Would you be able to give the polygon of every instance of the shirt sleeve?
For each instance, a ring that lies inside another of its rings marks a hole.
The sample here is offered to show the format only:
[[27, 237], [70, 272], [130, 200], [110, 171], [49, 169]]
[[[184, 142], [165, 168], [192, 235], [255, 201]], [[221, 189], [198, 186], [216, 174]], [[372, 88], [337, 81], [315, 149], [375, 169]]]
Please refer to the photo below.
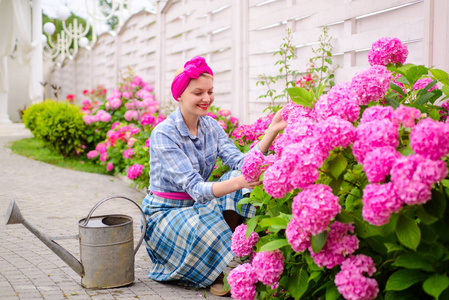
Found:
[[228, 138], [226, 134], [222, 128], [217, 124], [218, 128], [217, 130], [219, 133], [218, 154], [222, 160], [223, 164], [227, 165], [230, 169], [234, 170], [238, 170], [242, 167], [245, 156], [250, 152], [255, 151], [260, 151], [258, 144], [255, 145], [251, 150], [246, 153], [242, 153], [237, 147], [234, 143], [232, 139]]
[[155, 159], [158, 163], [157, 165], [164, 178], [168, 179], [174, 185], [175, 189], [179, 189], [187, 193], [196, 201], [200, 203], [205, 203], [215, 198], [212, 189], [213, 182], [205, 182], [199, 173], [193, 168], [192, 164], [187, 155], [179, 145], [173, 140], [171, 136], [163, 131], [153, 131], [151, 143], [151, 157]]

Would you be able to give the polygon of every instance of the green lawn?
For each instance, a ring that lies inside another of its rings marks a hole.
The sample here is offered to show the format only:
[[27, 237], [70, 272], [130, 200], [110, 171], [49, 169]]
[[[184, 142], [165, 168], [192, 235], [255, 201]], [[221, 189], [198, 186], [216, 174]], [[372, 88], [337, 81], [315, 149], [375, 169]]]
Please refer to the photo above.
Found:
[[86, 159], [72, 158], [65, 158], [60, 154], [50, 149], [45, 147], [44, 143], [40, 140], [35, 138], [28, 138], [20, 140], [12, 142], [7, 146], [15, 153], [29, 158], [47, 163], [64, 168], [85, 172], [103, 174], [107, 174], [106, 167], [95, 164]]

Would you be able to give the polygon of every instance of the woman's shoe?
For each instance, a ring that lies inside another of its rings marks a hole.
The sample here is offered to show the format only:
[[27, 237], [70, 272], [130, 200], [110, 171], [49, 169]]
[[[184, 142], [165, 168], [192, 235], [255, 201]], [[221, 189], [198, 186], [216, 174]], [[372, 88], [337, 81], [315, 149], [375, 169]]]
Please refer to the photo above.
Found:
[[210, 290], [211, 294], [218, 296], [228, 296], [230, 295], [230, 291], [225, 290], [224, 287], [224, 275], [222, 272], [210, 287]]

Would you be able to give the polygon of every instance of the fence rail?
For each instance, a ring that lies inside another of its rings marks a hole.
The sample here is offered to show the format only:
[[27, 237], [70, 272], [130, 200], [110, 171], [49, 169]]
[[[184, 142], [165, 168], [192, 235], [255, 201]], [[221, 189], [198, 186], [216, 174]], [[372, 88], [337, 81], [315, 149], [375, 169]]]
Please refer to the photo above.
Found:
[[[187, 60], [196, 55], [204, 56], [215, 74], [216, 105], [228, 109], [244, 123], [252, 122], [263, 114], [263, 110], [270, 101], [258, 97], [266, 92], [265, 86], [255, 85], [262, 73], [272, 77], [278, 73], [275, 63], [279, 58], [273, 56], [286, 36], [286, 29], [290, 28], [297, 58], [292, 61], [292, 67], [301, 72], [307, 72], [308, 60], [312, 56], [323, 27], [327, 26], [332, 39], [334, 63], [340, 65], [335, 74], [337, 82], [350, 80], [355, 73], [368, 67], [367, 54], [373, 42], [384, 36], [397, 37], [408, 46], [410, 54], [407, 61], [418, 64], [434, 65], [442, 69], [449, 69], [449, 56], [447, 52], [449, 27], [449, 5], [446, 0], [250, 0], [171, 0], [158, 3], [157, 13], [141, 12], [132, 16], [117, 33], [103, 33], [91, 50], [81, 49], [73, 60], [66, 60], [61, 67], [54, 67], [51, 82], [61, 88], [62, 94], [74, 93], [82, 98], [82, 91], [102, 85], [110, 91], [121, 81], [121, 75], [129, 68], [155, 87], [156, 98], [164, 105], [171, 103], [170, 84], [175, 72]], [[282, 83], [273, 87], [282, 91]]]

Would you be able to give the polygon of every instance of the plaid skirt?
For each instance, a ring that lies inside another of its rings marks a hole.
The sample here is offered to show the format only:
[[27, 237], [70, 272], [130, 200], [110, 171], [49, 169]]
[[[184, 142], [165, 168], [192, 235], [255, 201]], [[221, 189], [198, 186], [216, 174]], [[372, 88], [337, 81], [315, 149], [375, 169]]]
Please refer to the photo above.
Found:
[[[203, 287], [210, 286], [232, 259], [234, 255], [231, 249], [231, 243], [232, 233], [223, 216], [223, 211], [232, 210], [247, 218], [254, 217], [256, 209], [250, 205], [242, 205], [241, 212], [235, 207], [242, 196], [242, 189], [222, 197], [214, 199], [205, 204], [199, 204], [192, 200], [175, 200], [163, 198], [150, 193], [143, 200], [142, 208], [145, 214], [147, 225], [145, 240], [145, 246], [153, 264], [148, 276], [152, 279], [158, 281], [172, 281], [186, 286]], [[241, 175], [241, 171], [229, 171], [221, 177], [220, 181]], [[251, 190], [245, 189], [245, 193]]]

